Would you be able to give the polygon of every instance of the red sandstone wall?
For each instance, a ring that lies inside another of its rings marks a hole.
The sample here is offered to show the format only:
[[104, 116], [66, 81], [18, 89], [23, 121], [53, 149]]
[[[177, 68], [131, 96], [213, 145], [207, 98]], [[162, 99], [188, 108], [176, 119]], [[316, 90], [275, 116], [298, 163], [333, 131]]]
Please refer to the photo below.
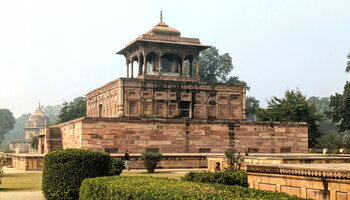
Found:
[[[187, 152], [198, 153], [200, 148], [211, 148], [211, 152], [223, 152], [224, 149], [227, 149], [228, 139], [227, 130], [227, 126], [223, 125], [212, 125], [200, 124], [202, 125], [191, 124], [187, 128], [185, 123], [166, 123], [152, 122], [146, 123], [106, 122], [92, 122], [83, 124], [82, 148], [101, 151], [108, 149], [117, 148], [119, 152], [123, 152], [128, 149], [131, 153], [140, 153], [146, 150], [146, 148], [159, 148], [160, 152], [167, 153], [185, 153]], [[190, 131], [186, 137], [186, 130]]]
[[36, 129], [32, 128], [30, 129], [26, 129], [25, 132], [25, 139], [30, 139], [34, 136], [37, 136], [39, 133], [39, 128]]
[[284, 123], [274, 122], [273, 124], [266, 122], [242, 122], [239, 127], [235, 127], [235, 147], [238, 152], [243, 152], [249, 148], [258, 148], [258, 153], [281, 153], [281, 147], [287, 148], [290, 147], [291, 149], [291, 153], [308, 153], [308, 131], [307, 127], [305, 123]]
[[[61, 124], [49, 129], [59, 128], [62, 138], [62, 147], [55, 149], [79, 148], [102, 151], [111, 150], [121, 153], [128, 149], [132, 153], [142, 153], [148, 148], [158, 149], [163, 153], [200, 153], [200, 149], [210, 149], [210, 153], [222, 153], [231, 147], [242, 153], [247, 150], [251, 151], [252, 149], [258, 153], [287, 153], [282, 151], [282, 147], [291, 153], [307, 153], [308, 149], [308, 138], [307, 127], [306, 123], [252, 122], [243, 121], [229, 124], [223, 121], [189, 120], [187, 123], [182, 119], [152, 121], [148, 119], [138, 120], [110, 118], [82, 118], [80, 119]], [[45, 142], [51, 145], [57, 144], [57, 141]], [[55, 148], [49, 146], [50, 150]]]
[[63, 149], [72, 148], [80, 148], [82, 147], [81, 143], [82, 127], [82, 122], [80, 119], [79, 121], [75, 121], [71, 123], [68, 123], [61, 127], [60, 126], [62, 138], [62, 145]]
[[[242, 122], [239, 124], [235, 124], [233, 130], [227, 124], [209, 123], [190, 123], [187, 127], [185, 123], [175, 122], [151, 122], [133, 121], [125, 122], [111, 121], [83, 120], [81, 134], [81, 148], [102, 151], [109, 149], [118, 149], [118, 153], [123, 153], [127, 149], [133, 153], [140, 153], [144, 151], [148, 148], [158, 148], [161, 153], [199, 153], [201, 148], [210, 148], [210, 153], [223, 153], [227, 148], [234, 147], [239, 153], [252, 148], [258, 149], [258, 153], [281, 153], [281, 148], [290, 148], [291, 153], [307, 153], [308, 148], [307, 143], [307, 128], [306, 124], [290, 123], [280, 123], [260, 122], [256, 123], [252, 122]], [[70, 139], [63, 139], [65, 142], [64, 148], [74, 146], [68, 144], [75, 140]], [[71, 135], [63, 132], [63, 138]], [[79, 134], [78, 130], [75, 134]]]

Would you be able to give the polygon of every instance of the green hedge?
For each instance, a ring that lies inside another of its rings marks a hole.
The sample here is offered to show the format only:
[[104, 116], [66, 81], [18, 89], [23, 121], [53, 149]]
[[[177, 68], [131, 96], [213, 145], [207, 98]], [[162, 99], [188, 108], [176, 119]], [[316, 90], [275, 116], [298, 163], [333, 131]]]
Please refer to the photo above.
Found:
[[155, 170], [157, 166], [157, 163], [161, 160], [162, 154], [158, 153], [159, 152], [154, 152], [146, 151], [141, 154], [141, 160], [145, 161], [144, 162], [144, 165], [147, 170], [149, 173], [153, 173]]
[[245, 187], [248, 187], [248, 181], [246, 173], [243, 171], [234, 171], [226, 170], [222, 172], [210, 172], [206, 171], [192, 172], [187, 173], [183, 178], [182, 176], [182, 180], [189, 181], [199, 182], [208, 183], [217, 183], [227, 185], [237, 185]]
[[252, 189], [239, 186], [230, 186], [219, 184], [210, 184], [184, 181], [176, 179], [161, 178], [146, 176], [148, 177], [136, 176], [116, 176], [112, 177], [107, 177], [89, 178], [84, 180], [80, 188], [80, 200], [131, 200], [179, 200], [183, 199], [200, 200], [213, 200], [236, 199], [244, 199], [285, 200], [297, 200], [302, 199], [295, 196], [290, 196], [286, 194]]
[[124, 162], [120, 159], [115, 158], [111, 157], [111, 159], [109, 173], [110, 176], [119, 175], [121, 174], [125, 166]]
[[79, 192], [79, 188], [82, 182], [85, 178], [94, 177], [98, 177], [105, 176], [109, 174], [110, 161], [110, 157], [108, 154], [95, 151], [91, 151], [82, 149], [68, 149], [51, 152], [47, 154], [44, 159], [44, 164], [42, 186], [42, 190], [45, 197], [49, 200], [53, 199], [56, 200], [64, 199], [67, 200], [73, 199], [78, 199]]

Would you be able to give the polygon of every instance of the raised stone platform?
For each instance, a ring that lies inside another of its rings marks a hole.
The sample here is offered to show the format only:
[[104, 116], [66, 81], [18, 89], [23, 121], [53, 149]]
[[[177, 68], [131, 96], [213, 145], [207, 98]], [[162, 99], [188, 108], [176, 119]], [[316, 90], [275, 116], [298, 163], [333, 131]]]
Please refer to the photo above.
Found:
[[321, 164], [334, 163], [350, 163], [350, 154], [338, 154], [333, 156], [320, 154], [295, 154], [292, 153], [288, 154], [252, 154], [248, 157], [245, 158], [245, 163], [248, 164], [310, 164], [317, 163]]
[[[208, 168], [207, 156], [217, 156], [223, 154], [207, 153], [167, 153], [169, 154], [164, 154], [161, 160], [158, 165], [158, 168], [173, 169], [180, 168], [184, 169], [185, 168]], [[34, 171], [43, 170], [43, 166], [44, 154], [1, 154], [0, 157], [10, 159], [12, 160], [12, 166], [17, 169], [25, 171]], [[142, 160], [140, 158], [140, 154], [130, 154], [130, 160], [129, 164], [132, 169], [144, 169], [144, 165]], [[111, 154], [112, 157], [123, 159], [124, 154]]]
[[341, 163], [339, 164], [271, 164], [249, 165], [246, 166], [246, 170], [248, 175], [248, 182], [250, 187], [258, 189], [283, 192], [301, 197], [313, 199], [332, 200], [350, 200], [350, 163]]
[[249, 172], [267, 173], [274, 174], [283, 174], [301, 176], [319, 177], [328, 178], [346, 179], [350, 179], [350, 163], [340, 163], [336, 164], [290, 164], [268, 165], [246, 165], [246, 171]]

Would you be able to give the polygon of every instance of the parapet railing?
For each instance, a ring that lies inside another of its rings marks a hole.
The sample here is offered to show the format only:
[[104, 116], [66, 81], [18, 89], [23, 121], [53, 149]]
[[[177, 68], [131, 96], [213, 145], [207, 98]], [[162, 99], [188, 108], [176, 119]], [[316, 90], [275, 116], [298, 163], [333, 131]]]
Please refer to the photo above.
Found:
[[327, 169], [313, 169], [292, 167], [280, 166], [258, 165], [247, 165], [246, 168], [246, 172], [264, 173], [292, 175], [301, 176], [319, 177], [326, 178], [349, 179], [350, 179], [350, 170]]
[[350, 149], [343, 148], [337, 149], [330, 149], [326, 148], [320, 149], [316, 149], [310, 148], [309, 151], [309, 153], [314, 153], [329, 154], [348, 154], [350, 153]]

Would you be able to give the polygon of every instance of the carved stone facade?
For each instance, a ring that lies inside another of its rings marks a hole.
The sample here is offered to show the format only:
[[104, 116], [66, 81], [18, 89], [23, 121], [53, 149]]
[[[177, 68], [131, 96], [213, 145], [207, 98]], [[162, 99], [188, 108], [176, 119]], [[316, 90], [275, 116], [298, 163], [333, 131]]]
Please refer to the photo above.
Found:
[[245, 119], [245, 87], [240, 85], [214, 84], [209, 84], [201, 82], [174, 81], [139, 79], [134, 79], [120, 78], [101, 87], [87, 94], [87, 117], [130, 117], [163, 118], [219, 119], [241, 120]]
[[[179, 31], [166, 25], [162, 20], [152, 29], [127, 45], [118, 54], [125, 55], [127, 70], [126, 78], [120, 78], [92, 91], [87, 94], [87, 117], [43, 129], [39, 143], [39, 152], [46, 153], [57, 149], [74, 148], [80, 148], [110, 152], [122, 152], [127, 149], [132, 153], [140, 153], [148, 150], [166, 153], [222, 153], [229, 148], [234, 148], [241, 152], [248, 150], [261, 153], [269, 153], [280, 152], [286, 148], [293, 153], [306, 153], [308, 148], [307, 133], [307, 124], [292, 123], [256, 122], [247, 122], [245, 114], [246, 89], [243, 85], [223, 84], [212, 84], [200, 82], [198, 63], [200, 51], [210, 47], [201, 44], [197, 38], [188, 38], [182, 37]], [[134, 74], [134, 63], [138, 63], [138, 71]]]

